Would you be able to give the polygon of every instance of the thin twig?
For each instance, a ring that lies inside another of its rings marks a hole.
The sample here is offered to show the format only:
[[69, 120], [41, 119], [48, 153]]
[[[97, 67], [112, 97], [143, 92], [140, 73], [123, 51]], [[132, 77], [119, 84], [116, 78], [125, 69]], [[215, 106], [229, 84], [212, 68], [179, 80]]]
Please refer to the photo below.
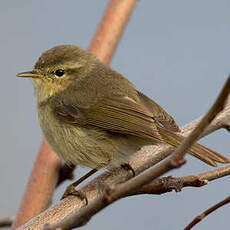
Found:
[[185, 227], [184, 230], [189, 230], [194, 226], [201, 221], [207, 216], [218, 209], [218, 208], [222, 207], [227, 204], [230, 203], [230, 196], [228, 196], [228, 197], [221, 201], [205, 211], [201, 214], [194, 218], [190, 224]]
[[179, 192], [185, 187], [200, 187], [208, 184], [208, 182], [230, 175], [230, 166], [227, 166], [206, 172], [199, 174], [181, 177], [170, 177], [172, 176], [160, 178], [154, 180], [148, 184], [145, 185], [135, 191], [131, 191], [129, 195], [150, 194], [161, 194], [165, 193], [170, 192], [173, 190], [177, 191], [175, 192]]
[[[41, 230], [45, 223], [53, 224], [60, 220], [61, 220], [75, 212], [79, 211], [84, 205], [82, 201], [75, 196], [70, 196], [58, 203], [56, 205], [37, 216], [30, 221], [24, 225], [19, 229], [25, 229], [27, 230], [36, 228]], [[112, 171], [107, 171], [97, 177], [81, 188], [80, 191], [85, 194], [89, 202], [90, 203], [95, 201], [102, 193], [105, 185], [109, 186], [114, 185], [125, 182], [133, 176], [125, 170], [118, 168]], [[156, 164], [163, 159], [168, 156], [174, 150], [170, 146], [163, 144], [145, 147], [143, 148], [134, 155], [132, 159], [129, 163], [135, 171], [137, 175], [148, 168]], [[212, 133], [219, 129], [224, 128], [230, 126], [230, 102], [219, 115], [213, 121], [205, 130], [202, 134], [202, 137]], [[189, 135], [192, 130], [197, 126], [201, 119], [197, 119], [184, 127], [181, 128], [182, 132], [185, 137]]]
[[97, 213], [103, 209], [117, 200], [128, 195], [132, 190], [136, 190], [146, 184], [150, 183], [154, 179], [173, 169], [181, 166], [185, 162], [183, 158], [186, 153], [186, 151], [199, 137], [204, 130], [224, 107], [227, 98], [230, 90], [230, 76], [229, 76], [224, 86], [215, 102], [207, 114], [203, 117], [198, 125], [191, 133], [187, 138], [183, 140], [179, 147], [174, 151], [171, 157], [158, 165], [152, 168], [146, 172], [138, 176], [133, 178], [126, 182], [122, 184], [115, 186], [108, 187], [102, 195], [97, 199], [93, 202], [89, 204], [84, 208], [70, 216], [60, 221], [60, 222], [49, 227], [50, 230], [58, 228], [65, 229], [71, 229], [75, 227], [79, 227], [87, 223], [90, 218]]

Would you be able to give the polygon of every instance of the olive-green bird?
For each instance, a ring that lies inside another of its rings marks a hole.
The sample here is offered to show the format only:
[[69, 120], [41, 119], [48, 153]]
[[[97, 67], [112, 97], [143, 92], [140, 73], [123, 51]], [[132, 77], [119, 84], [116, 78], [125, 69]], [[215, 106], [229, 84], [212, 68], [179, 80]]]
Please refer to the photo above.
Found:
[[[128, 162], [129, 158], [138, 150], [143, 146], [156, 144], [162, 142], [177, 147], [184, 138], [180, 133], [180, 130], [172, 117], [157, 104], [134, 87], [126, 78], [103, 63], [92, 54], [72, 45], [62, 45], [53, 48], [43, 53], [36, 63], [32, 71], [18, 74], [19, 77], [31, 77], [33, 80], [40, 124], [45, 138], [55, 151], [69, 164], [79, 164], [90, 168], [97, 169], [110, 166], [117, 166]], [[227, 158], [197, 143], [190, 148], [189, 153], [210, 165], [216, 166], [216, 162], [226, 163], [230, 162]]]

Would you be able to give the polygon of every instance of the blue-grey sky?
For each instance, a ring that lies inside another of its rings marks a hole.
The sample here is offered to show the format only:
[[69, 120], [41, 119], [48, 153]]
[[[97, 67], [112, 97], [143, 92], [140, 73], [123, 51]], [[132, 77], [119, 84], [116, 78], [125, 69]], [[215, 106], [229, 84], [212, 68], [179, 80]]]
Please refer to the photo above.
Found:
[[[113, 68], [125, 75], [140, 90], [155, 100], [174, 116], [179, 125], [184, 125], [195, 119], [206, 112], [216, 97], [230, 71], [230, 51], [229, 47], [230, 35], [230, 2], [226, 0], [214, 1], [215, 0], [189, 1], [180, 0], [150, 1], [141, 0], [137, 5], [111, 64]], [[14, 215], [17, 209], [40, 144], [42, 136], [36, 114], [32, 83], [28, 80], [17, 79], [15, 75], [19, 72], [30, 70], [41, 53], [47, 49], [59, 44], [75, 44], [83, 48], [87, 48], [104, 10], [108, 0], [73, 0], [65, 1], [55, 0], [45, 1], [12, 0], [1, 2], [0, 15], [0, 51], [1, 74], [0, 95], [1, 114], [0, 125], [0, 179], [1, 183], [0, 200], [0, 217]], [[196, 215], [218, 201], [229, 195], [230, 179], [227, 177], [214, 182], [203, 188], [186, 188], [180, 193], [174, 192], [159, 196], [146, 195], [135, 197], [127, 198], [117, 202], [96, 215], [84, 229], [108, 229], [112, 230], [123, 229], [181, 229]], [[227, 229], [230, 207], [226, 206], [196, 226], [196, 230], [215, 229]], [[229, 134], [223, 130], [202, 139], [202, 143], [230, 157], [229, 146]], [[181, 169], [171, 172], [170, 175], [187, 175], [206, 171], [212, 168], [189, 156], [188, 163]], [[69, 181], [59, 188], [54, 197], [54, 203], [57, 202]], [[86, 169], [76, 172], [86, 173]]]

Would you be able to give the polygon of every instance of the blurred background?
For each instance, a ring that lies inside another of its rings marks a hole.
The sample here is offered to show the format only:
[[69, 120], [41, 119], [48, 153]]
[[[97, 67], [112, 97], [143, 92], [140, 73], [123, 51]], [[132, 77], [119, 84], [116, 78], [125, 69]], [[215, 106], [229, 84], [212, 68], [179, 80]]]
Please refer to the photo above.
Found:
[[[206, 0], [200, 1], [167, 0], [163, 1], [139, 1], [112, 62], [111, 66], [132, 81], [138, 89], [146, 94], [156, 101], [172, 115], [181, 127], [205, 113], [213, 102], [224, 83], [230, 71], [230, 51], [229, 47], [230, 35], [230, 2], [226, 0], [214, 1]], [[42, 137], [36, 113], [31, 80], [17, 79], [15, 75], [19, 72], [31, 70], [35, 62], [42, 52], [56, 45], [63, 44], [75, 44], [86, 49], [94, 33], [108, 1], [104, 0], [93, 1], [89, 0], [67, 1], [53, 0], [47, 1], [43, 0], [37, 1], [14, 0], [10, 1], [1, 1], [0, 14], [0, 54], [1, 72], [0, 95], [1, 114], [0, 125], [0, 181], [1, 185], [0, 196], [0, 217], [15, 215], [41, 142]], [[186, 188], [180, 193], [173, 192], [159, 196], [145, 195], [123, 199], [110, 206], [95, 216], [83, 229], [89, 230], [102, 229], [116, 230], [121, 229], [181, 229], [199, 213], [229, 195], [230, 176], [213, 182], [202, 188]], [[227, 229], [229, 225], [227, 219], [229, 218], [230, 206], [225, 206], [197, 225], [196, 230], [213, 229]], [[229, 157], [229, 134], [223, 129], [201, 140], [202, 143]], [[182, 168], [169, 174], [178, 176], [204, 172], [212, 168], [187, 155], [188, 163]], [[54, 198], [54, 203], [58, 202], [65, 188], [71, 182], [67, 182], [56, 191]], [[77, 178], [89, 170], [77, 168]]]

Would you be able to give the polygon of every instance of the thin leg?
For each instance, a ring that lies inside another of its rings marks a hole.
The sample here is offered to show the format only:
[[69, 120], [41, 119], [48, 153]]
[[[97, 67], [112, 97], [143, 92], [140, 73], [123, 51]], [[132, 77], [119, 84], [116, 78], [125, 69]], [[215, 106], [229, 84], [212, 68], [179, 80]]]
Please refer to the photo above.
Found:
[[61, 168], [60, 168], [58, 181], [56, 187], [58, 187], [61, 183], [67, 179], [72, 180], [74, 179], [74, 169], [77, 167], [74, 165], [68, 165], [65, 163], [64, 163]]
[[73, 183], [71, 184], [75, 187], [76, 187], [82, 182], [98, 171], [97, 169], [93, 169], [91, 170], [86, 174], [79, 179]]
[[91, 170], [86, 174], [76, 181], [68, 186], [65, 191], [61, 199], [63, 199], [70, 195], [72, 195], [80, 197], [80, 199], [84, 200], [86, 201], [86, 205], [88, 204], [88, 200], [86, 196], [81, 192], [76, 190], [75, 187], [76, 187], [82, 182], [92, 175], [97, 172], [97, 169], [93, 169]]

